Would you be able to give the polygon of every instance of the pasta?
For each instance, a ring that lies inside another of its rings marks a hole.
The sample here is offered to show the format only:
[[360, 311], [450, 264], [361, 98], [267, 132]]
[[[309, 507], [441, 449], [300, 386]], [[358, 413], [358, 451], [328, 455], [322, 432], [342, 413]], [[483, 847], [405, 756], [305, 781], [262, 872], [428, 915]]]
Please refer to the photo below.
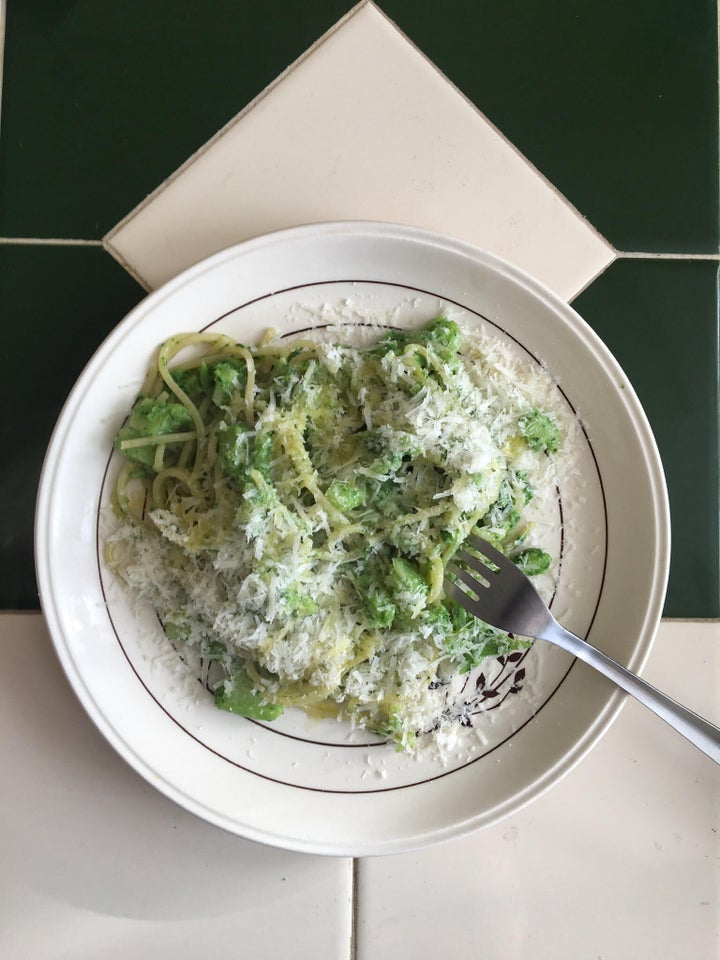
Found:
[[216, 664], [215, 699], [219, 707], [260, 720], [273, 720], [287, 707], [348, 719], [410, 749], [421, 734], [459, 720], [442, 688], [489, 657], [527, 644], [479, 622], [443, 595], [445, 564], [472, 531], [494, 542], [532, 573], [546, 571], [552, 558], [527, 542], [532, 529], [524, 517], [533, 495], [533, 467], [555, 452], [561, 436], [552, 418], [535, 408], [463, 337], [456, 323], [441, 316], [416, 331], [389, 330], [369, 349], [311, 339], [280, 341], [270, 333], [257, 347], [246, 347], [219, 333], [175, 335], [160, 346], [142, 392], [114, 444], [125, 460], [113, 495], [118, 527], [106, 543], [106, 557], [120, 578], [155, 607], [168, 635], [178, 647], [196, 650]]

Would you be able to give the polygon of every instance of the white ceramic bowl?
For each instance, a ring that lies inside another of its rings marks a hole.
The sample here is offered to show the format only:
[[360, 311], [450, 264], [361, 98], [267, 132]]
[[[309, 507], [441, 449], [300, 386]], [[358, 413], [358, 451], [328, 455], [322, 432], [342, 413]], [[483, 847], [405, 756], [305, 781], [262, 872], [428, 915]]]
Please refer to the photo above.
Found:
[[523, 661], [527, 694], [508, 695], [516, 664], [499, 662], [489, 680], [504, 701], [502, 709], [487, 712], [486, 744], [444, 766], [436, 757], [411, 758], [337, 723], [313, 723], [291, 710], [276, 724], [260, 724], [217, 711], [200, 683], [179, 682], [175, 656], [160, 653], [162, 637], [152, 611], [137, 609], [103, 566], [99, 517], [109, 494], [112, 439], [137, 394], [153, 350], [168, 334], [210, 326], [251, 342], [268, 327], [296, 329], [313, 316], [393, 312], [396, 323], [421, 322], [446, 307], [511, 344], [531, 365], [542, 360], [557, 381], [559, 394], [580, 425], [580, 476], [562, 483], [564, 554], [554, 611], [567, 625], [637, 672], [647, 657], [662, 610], [669, 563], [669, 513], [663, 473], [651, 431], [633, 389], [612, 355], [581, 318], [537, 281], [491, 255], [444, 236], [396, 225], [352, 222], [312, 225], [264, 236], [219, 253], [188, 270], [139, 304], [98, 349], [70, 394], [54, 432], [43, 469], [36, 518], [36, 564], [43, 611], [65, 672], [90, 717], [118, 752], [153, 785], [187, 809], [217, 825], [248, 838], [305, 852], [362, 856], [403, 851], [462, 834], [513, 813], [563, 776], [594, 744], [618, 712], [624, 697], [594, 671], [543, 644]]

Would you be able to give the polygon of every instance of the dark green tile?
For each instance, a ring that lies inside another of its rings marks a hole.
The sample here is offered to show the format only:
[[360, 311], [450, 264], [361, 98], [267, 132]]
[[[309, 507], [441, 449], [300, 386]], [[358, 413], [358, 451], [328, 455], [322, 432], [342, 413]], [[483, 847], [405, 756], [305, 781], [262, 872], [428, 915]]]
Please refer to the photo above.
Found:
[[[514, 0], [482, 4], [472, 0], [386, 0], [380, 5], [400, 26], [580, 210], [621, 250], [716, 252], [718, 241], [717, 34], [715, 0], [608, 0], [601, 4], [578, 0]], [[265, 4], [227, 0], [128, 0], [121, 4], [41, 0], [9, 0], [0, 149], [0, 233], [7, 235], [97, 237], [104, 233], [351, 7], [342, 0], [274, 0]]]
[[4, 361], [0, 387], [0, 531], [0, 609], [34, 609], [39, 607], [34, 573], [33, 528], [36, 491], [41, 467], [50, 435], [63, 403], [76, 378], [100, 342], [145, 293], [101, 248], [0, 245], [0, 313], [4, 321]]
[[385, 0], [384, 9], [393, 14], [415, 41], [563, 194], [620, 250], [663, 252], [718, 252], [718, 153], [717, 27], [716, 0], [606, 0], [602, 3], [579, 0], [515, 0], [480, 4], [463, 0], [412, 0]]
[[[673, 522], [672, 568], [665, 612], [670, 617], [720, 616], [718, 552], [718, 502], [717, 383], [718, 367], [717, 264], [705, 261], [620, 260], [573, 303], [609, 346], [629, 375], [651, 420], [668, 478]], [[50, 433], [68, 391], [97, 345], [144, 293], [100, 248], [30, 246], [0, 246], [0, 308], [6, 320], [6, 368], [0, 384], [0, 408], [6, 412], [0, 424], [0, 502], [2, 538], [0, 553], [0, 609], [37, 608], [32, 551], [32, 527], [37, 480]], [[20, 415], [6, 413], [19, 408]]]
[[263, 4], [230, 0], [128, 0], [122, 3], [73, 2], [68, 0], [10, 0], [7, 9], [5, 58], [0, 146], [0, 236], [99, 238], [292, 62], [349, 8], [345, 2]]
[[710, 261], [645, 260], [616, 261], [573, 305], [611, 349], [633, 383], [653, 427], [667, 476], [672, 520], [672, 559], [664, 616], [696, 618], [720, 616], [718, 426], [718, 264]]

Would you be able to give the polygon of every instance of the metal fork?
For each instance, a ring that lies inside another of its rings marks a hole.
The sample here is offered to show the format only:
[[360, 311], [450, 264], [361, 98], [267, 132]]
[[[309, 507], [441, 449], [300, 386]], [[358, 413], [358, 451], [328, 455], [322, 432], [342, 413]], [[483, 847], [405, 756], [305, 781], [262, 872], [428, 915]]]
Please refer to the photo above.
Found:
[[716, 762], [720, 762], [720, 729], [659, 691], [641, 678], [559, 624], [526, 575], [507, 557], [480, 537], [472, 536], [464, 542], [465, 549], [459, 550], [447, 568], [444, 586], [446, 595], [481, 620], [506, 632], [532, 639], [542, 639], [555, 644], [595, 668], [654, 712]]

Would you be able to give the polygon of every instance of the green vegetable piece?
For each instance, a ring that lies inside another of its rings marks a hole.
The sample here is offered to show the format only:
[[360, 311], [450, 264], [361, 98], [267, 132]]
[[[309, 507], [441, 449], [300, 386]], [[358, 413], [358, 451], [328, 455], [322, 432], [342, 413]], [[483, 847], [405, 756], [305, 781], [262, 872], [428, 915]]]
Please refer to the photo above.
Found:
[[223, 472], [228, 476], [235, 479], [243, 488], [246, 482], [250, 457], [248, 429], [244, 424], [238, 423], [227, 426], [218, 432], [218, 455]]
[[444, 317], [439, 317], [432, 321], [422, 330], [418, 332], [417, 342], [423, 344], [436, 353], [448, 370], [455, 374], [459, 366], [458, 352], [462, 342], [462, 334], [457, 324]]
[[514, 505], [514, 491], [509, 479], [503, 479], [499, 489], [497, 498], [494, 505], [500, 511], [505, 512], [512, 509]]
[[429, 587], [416, 566], [410, 561], [402, 557], [397, 557], [392, 561], [390, 570], [385, 581], [400, 612], [404, 615], [414, 618], [425, 605], [425, 601], [429, 591]]
[[527, 548], [515, 557], [513, 559], [520, 570], [528, 576], [533, 576], [546, 572], [551, 563], [551, 556], [540, 548]]
[[222, 361], [212, 366], [212, 375], [214, 386], [212, 397], [213, 402], [219, 406], [228, 404], [233, 394], [239, 391], [244, 391], [247, 379], [245, 367], [239, 368], [230, 362]]
[[371, 728], [371, 732], [389, 741], [397, 743], [397, 751], [414, 747], [417, 740], [417, 733], [414, 731], [409, 731], [405, 729], [401, 718], [394, 712], [390, 712], [386, 717], [381, 719]]
[[370, 571], [368, 566], [348, 575], [362, 604], [370, 625], [374, 627], [389, 628], [392, 624], [396, 615], [396, 606], [391, 596], [385, 588]]
[[220, 641], [205, 638], [202, 644], [202, 652], [205, 657], [212, 660], [224, 660], [227, 656], [227, 651], [224, 646]]
[[167, 638], [172, 641], [183, 641], [187, 640], [190, 634], [190, 629], [189, 625], [181, 620], [178, 621], [166, 620], [163, 626]]
[[528, 505], [534, 496], [534, 492], [530, 483], [527, 473], [524, 471], [516, 471], [513, 477], [513, 481], [516, 488], [522, 497], [522, 505], [524, 506]]
[[376, 456], [371, 465], [371, 469], [378, 474], [395, 473], [400, 467], [404, 457], [413, 458], [422, 455], [422, 446], [417, 438], [409, 432], [388, 427], [381, 427], [358, 434], [358, 438], [362, 441], [369, 451]]
[[403, 457], [401, 454], [388, 453], [387, 455], [378, 457], [370, 464], [369, 469], [375, 474], [379, 476], [391, 476], [397, 473], [402, 465]]
[[124, 440], [165, 435], [184, 431], [193, 428], [192, 417], [186, 408], [180, 403], [164, 401], [149, 397], [143, 397], [137, 401], [125, 426], [121, 428], [114, 441], [115, 448], [127, 458], [152, 466], [155, 455], [155, 447], [151, 445], [121, 450], [121, 445]]
[[392, 583], [400, 589], [407, 589], [424, 593], [428, 592], [427, 584], [417, 568], [412, 562], [402, 557], [396, 557], [392, 562], [389, 577]]
[[520, 520], [520, 514], [517, 508], [520, 504], [520, 495], [513, 484], [506, 478], [501, 483], [497, 499], [488, 512], [485, 519], [486, 524], [508, 533]]
[[283, 712], [282, 706], [265, 702], [259, 693], [254, 690], [251, 680], [244, 670], [238, 670], [233, 675], [230, 683], [219, 687], [215, 694], [215, 705], [220, 709], [253, 719], [269, 721], [277, 719]]
[[150, 397], [146, 397], [139, 400], [133, 409], [127, 425], [131, 430], [135, 431], [137, 436], [157, 436], [177, 432], [191, 426], [193, 422], [190, 413], [183, 405], [176, 402], [158, 400]]
[[353, 484], [341, 481], [333, 481], [327, 489], [325, 494], [330, 502], [341, 511], [350, 511], [356, 507], [364, 505], [366, 501], [366, 492], [359, 487]]
[[294, 589], [289, 589], [284, 594], [283, 599], [285, 611], [290, 617], [303, 617], [308, 616], [314, 613], [318, 610], [318, 606], [314, 599], [308, 594]]
[[523, 415], [518, 422], [521, 433], [530, 449], [537, 452], [545, 452], [556, 453], [561, 439], [560, 431], [556, 424], [546, 415], [534, 408], [530, 413]]
[[509, 474], [501, 483], [496, 501], [491, 506], [483, 518], [479, 527], [482, 536], [491, 543], [500, 546], [519, 543], [524, 539], [527, 530], [517, 528], [521, 520], [521, 510], [533, 499], [533, 492], [525, 472], [517, 471]]
[[424, 609], [420, 616], [422, 622], [433, 627], [436, 636], [442, 639], [453, 630], [453, 623], [449, 612], [446, 606], [441, 603], [437, 603]]
[[272, 367], [270, 377], [274, 382], [278, 382], [282, 384], [287, 383], [290, 377], [291, 369], [289, 361], [289, 357], [283, 356], [279, 356], [275, 361]]
[[[295, 351], [286, 357], [282, 356], [275, 361], [270, 376], [272, 383], [281, 390], [285, 390], [289, 387], [295, 388], [299, 385], [309, 366], [312, 361], [308, 359], [296, 362], [291, 362], [299, 351]], [[295, 393], [294, 389], [289, 396], [294, 397]]]
[[378, 584], [374, 584], [362, 597], [365, 609], [368, 614], [371, 626], [389, 628], [395, 619], [397, 609], [390, 595]]
[[255, 482], [256, 478], [248, 476], [244, 496], [249, 505], [255, 507], [259, 506], [269, 511], [278, 501], [278, 494], [273, 484], [272, 471], [272, 464], [274, 452], [273, 434], [268, 430], [262, 430], [250, 439], [250, 457], [249, 470], [257, 471], [264, 482]]
[[270, 431], [262, 431], [253, 437], [249, 432], [246, 424], [236, 422], [219, 431], [218, 453], [223, 472], [234, 479], [244, 488], [247, 484], [249, 470], [256, 470], [271, 484], [271, 467], [273, 452], [273, 439]]
[[428, 325], [422, 333], [425, 334], [428, 342], [435, 345], [440, 345], [444, 347], [449, 351], [457, 354], [462, 342], [462, 334], [458, 325], [453, 321], [441, 316], [437, 318]]
[[401, 505], [399, 499], [399, 487], [391, 480], [380, 481], [366, 477], [365, 487], [366, 491], [366, 502], [382, 514], [389, 517], [398, 515], [401, 511]]
[[441, 353], [448, 358], [459, 350], [462, 340], [462, 335], [457, 323], [441, 316], [432, 320], [419, 330], [404, 330], [394, 329], [385, 334], [369, 352], [374, 355], [382, 356], [388, 353], [401, 353], [408, 344], [417, 343], [430, 346], [435, 349], [441, 348]]
[[196, 399], [203, 391], [203, 387], [200, 381], [198, 370], [194, 369], [188, 370], [179, 369], [171, 371], [171, 377], [190, 399]]
[[389, 331], [380, 338], [376, 345], [366, 352], [371, 356], [381, 357], [389, 353], [399, 353], [408, 341], [408, 332], [394, 329]]
[[450, 653], [461, 674], [476, 668], [486, 657], [502, 655], [529, 646], [530, 642], [510, 635], [474, 617], [457, 604], [450, 602], [448, 608], [452, 629], [441, 638], [444, 648]]
[[252, 468], [258, 471], [269, 483], [272, 479], [271, 474], [271, 466], [273, 458], [273, 438], [272, 433], [268, 430], [262, 430], [255, 435], [252, 445], [251, 464]]

